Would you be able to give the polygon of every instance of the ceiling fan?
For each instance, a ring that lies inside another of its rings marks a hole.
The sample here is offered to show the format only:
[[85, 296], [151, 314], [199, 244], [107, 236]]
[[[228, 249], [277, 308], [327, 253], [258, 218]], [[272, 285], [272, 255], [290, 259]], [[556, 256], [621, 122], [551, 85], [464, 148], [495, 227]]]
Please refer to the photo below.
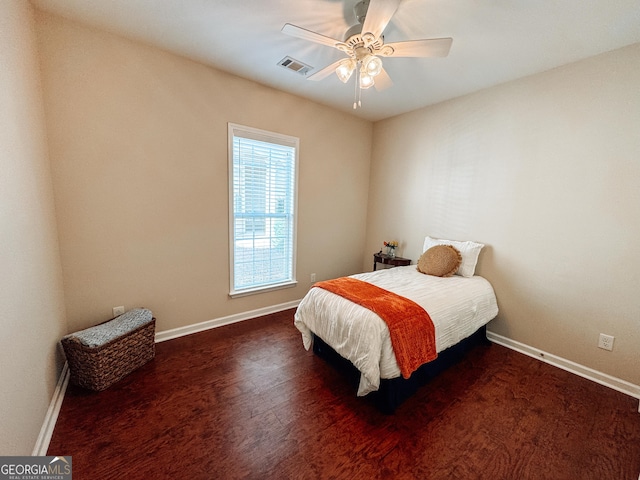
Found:
[[[282, 33], [335, 48], [346, 54], [346, 57], [331, 64], [308, 77], [309, 80], [320, 81], [334, 72], [343, 83], [347, 82], [355, 71], [356, 75], [356, 88], [365, 89], [374, 86], [379, 91], [392, 86], [392, 81], [383, 67], [381, 57], [446, 57], [450, 50], [453, 38], [443, 38], [415, 40], [384, 44], [383, 32], [403, 0], [361, 0], [353, 7], [358, 23], [348, 29], [342, 41], [287, 23], [282, 29]], [[358, 108], [355, 101], [353, 108]]]

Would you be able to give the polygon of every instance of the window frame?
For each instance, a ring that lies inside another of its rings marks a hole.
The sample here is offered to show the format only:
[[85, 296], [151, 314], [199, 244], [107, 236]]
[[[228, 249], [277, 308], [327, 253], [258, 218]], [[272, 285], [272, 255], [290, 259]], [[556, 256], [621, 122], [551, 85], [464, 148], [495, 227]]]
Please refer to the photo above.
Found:
[[[229, 296], [233, 298], [297, 286], [296, 273], [297, 239], [298, 197], [299, 138], [287, 135], [232, 123], [228, 123], [228, 163], [229, 225]], [[239, 289], [235, 289], [235, 227], [236, 221], [234, 209], [235, 204], [234, 191], [234, 137], [245, 138], [273, 144], [286, 146], [294, 148], [292, 206], [291, 260], [291, 278], [282, 282], [265, 283], [261, 285]]]

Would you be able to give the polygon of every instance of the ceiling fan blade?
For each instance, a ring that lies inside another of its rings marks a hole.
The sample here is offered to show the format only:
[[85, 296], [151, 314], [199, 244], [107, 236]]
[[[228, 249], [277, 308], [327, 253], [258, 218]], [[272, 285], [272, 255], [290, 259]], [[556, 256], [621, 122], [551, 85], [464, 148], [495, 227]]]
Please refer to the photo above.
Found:
[[339, 64], [343, 59], [341, 59], [329, 65], [307, 77], [308, 80], [319, 81], [324, 79], [330, 75], [335, 72]]
[[314, 42], [332, 47], [337, 47], [337, 45], [342, 43], [341, 41], [328, 37], [306, 29], [288, 23], [283, 26], [281, 30], [285, 34]]
[[451, 38], [439, 38], [437, 39], [427, 39], [392, 43], [384, 45], [393, 47], [393, 53], [385, 55], [384, 48], [379, 54], [391, 57], [446, 57], [449, 53], [453, 39]]
[[380, 36], [396, 11], [402, 0], [371, 0], [365, 18], [362, 30], [362, 33], [372, 33], [377, 40]]
[[384, 68], [383, 68], [379, 74], [375, 78], [374, 88], [378, 91], [382, 91], [392, 86], [393, 82]]

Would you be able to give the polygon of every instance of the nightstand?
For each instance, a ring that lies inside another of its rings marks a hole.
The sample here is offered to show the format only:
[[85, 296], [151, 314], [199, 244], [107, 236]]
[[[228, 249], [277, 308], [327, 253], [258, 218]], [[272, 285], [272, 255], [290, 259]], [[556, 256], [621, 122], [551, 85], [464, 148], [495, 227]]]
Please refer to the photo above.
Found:
[[392, 267], [399, 266], [406, 266], [411, 264], [411, 260], [406, 258], [396, 256], [392, 257], [380, 252], [374, 254], [373, 257], [374, 257], [373, 270], [376, 271], [377, 265], [379, 263], [394, 266]]

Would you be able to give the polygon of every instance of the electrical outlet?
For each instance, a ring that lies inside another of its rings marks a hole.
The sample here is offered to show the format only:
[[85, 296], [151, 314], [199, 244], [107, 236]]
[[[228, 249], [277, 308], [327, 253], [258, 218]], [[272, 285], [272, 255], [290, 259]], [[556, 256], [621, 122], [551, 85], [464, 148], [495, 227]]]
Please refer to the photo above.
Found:
[[310, 276], [310, 281], [313, 282], [311, 283], [316, 282], [316, 273], [311, 273]]
[[113, 307], [112, 311], [113, 315], [113, 317], [116, 317], [125, 313], [125, 307], [123, 306], [116, 306], [118, 307]]
[[606, 350], [611, 351], [613, 350], [614, 338], [614, 336], [603, 334], [601, 333], [599, 338], [598, 347]]

